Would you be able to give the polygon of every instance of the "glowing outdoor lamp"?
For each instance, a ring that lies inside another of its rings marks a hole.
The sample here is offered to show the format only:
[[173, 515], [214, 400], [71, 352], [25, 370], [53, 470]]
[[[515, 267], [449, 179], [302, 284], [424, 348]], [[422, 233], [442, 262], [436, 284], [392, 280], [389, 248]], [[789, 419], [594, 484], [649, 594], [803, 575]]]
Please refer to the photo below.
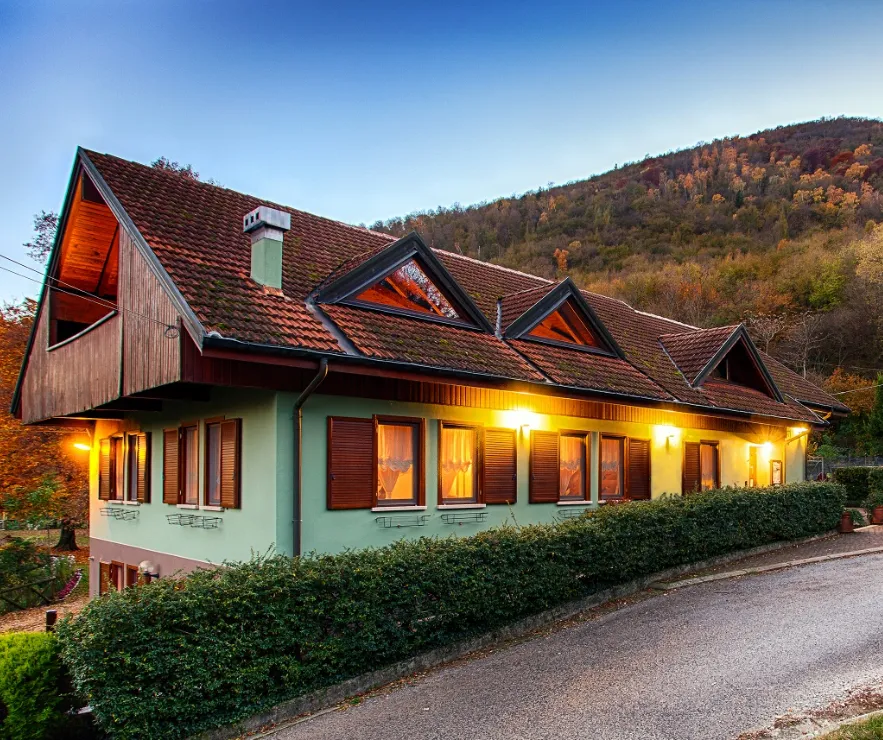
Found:
[[75, 449], [85, 451], [91, 451], [91, 447], [89, 444], [82, 442], [76, 442], [72, 445]]
[[668, 452], [673, 441], [677, 439], [679, 431], [676, 427], [664, 425], [655, 427], [655, 435], [658, 443], [660, 444], [664, 441], [665, 448]]

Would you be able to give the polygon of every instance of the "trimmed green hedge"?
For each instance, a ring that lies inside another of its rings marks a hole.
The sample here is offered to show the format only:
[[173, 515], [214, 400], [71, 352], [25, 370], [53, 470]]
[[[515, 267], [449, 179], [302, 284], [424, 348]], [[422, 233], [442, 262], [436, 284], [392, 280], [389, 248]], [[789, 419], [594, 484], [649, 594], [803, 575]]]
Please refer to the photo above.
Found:
[[64, 712], [70, 708], [69, 686], [65, 671], [58, 655], [58, 642], [52, 633], [12, 633], [0, 635], [0, 740], [40, 740], [60, 737], [68, 718]]
[[164, 580], [92, 601], [78, 617], [59, 626], [63, 654], [79, 691], [88, 698], [100, 723], [118, 738], [151, 737], [178, 738], [240, 719], [279, 702], [440, 646], [482, 633], [617, 584], [667, 568], [779, 540], [796, 539], [836, 528], [843, 506], [843, 487], [829, 483], [806, 483], [768, 489], [729, 489], [687, 497], [603, 507], [598, 512], [558, 524], [488, 530], [472, 537], [402, 541], [386, 547], [297, 560], [277, 556], [192, 574], [182, 581]]

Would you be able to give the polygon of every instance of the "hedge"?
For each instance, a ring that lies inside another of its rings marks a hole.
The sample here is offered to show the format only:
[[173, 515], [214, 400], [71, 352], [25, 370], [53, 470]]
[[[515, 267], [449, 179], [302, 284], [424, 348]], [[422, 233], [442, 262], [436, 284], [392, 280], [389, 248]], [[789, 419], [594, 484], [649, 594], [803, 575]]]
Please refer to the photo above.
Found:
[[386, 547], [296, 559], [273, 555], [211, 571], [198, 571], [179, 581], [167, 579], [92, 601], [76, 619], [63, 621], [58, 630], [63, 655], [79, 691], [88, 698], [100, 723], [117, 738], [152, 737], [177, 738], [235, 721], [280, 702], [443, 645], [484, 633], [522, 618], [662, 569], [780, 540], [790, 540], [831, 530], [839, 521], [844, 499], [843, 487], [832, 483], [802, 483], [767, 489], [728, 489], [690, 496], [612, 506], [560, 524], [497, 528], [466, 538], [403, 540]]
[[883, 468], [866, 466], [834, 468], [832, 475], [833, 480], [843, 486], [846, 491], [846, 506], [863, 507], [870, 492], [874, 491], [879, 492], [883, 491]]
[[45, 738], [57, 738], [61, 736], [68, 721], [65, 713], [70, 707], [69, 684], [65, 671], [58, 656], [58, 643], [54, 635], [45, 633], [13, 633], [0, 635], [0, 719], [0, 740], [41, 740]]

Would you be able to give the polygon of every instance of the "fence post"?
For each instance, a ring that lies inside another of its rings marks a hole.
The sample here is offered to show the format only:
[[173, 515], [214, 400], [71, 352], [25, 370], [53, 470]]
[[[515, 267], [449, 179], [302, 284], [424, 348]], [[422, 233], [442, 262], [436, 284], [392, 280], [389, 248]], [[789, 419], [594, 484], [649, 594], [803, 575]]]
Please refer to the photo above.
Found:
[[45, 616], [45, 620], [46, 624], [45, 629], [46, 632], [54, 632], [57, 619], [57, 611], [53, 609], [51, 610], [47, 610]]

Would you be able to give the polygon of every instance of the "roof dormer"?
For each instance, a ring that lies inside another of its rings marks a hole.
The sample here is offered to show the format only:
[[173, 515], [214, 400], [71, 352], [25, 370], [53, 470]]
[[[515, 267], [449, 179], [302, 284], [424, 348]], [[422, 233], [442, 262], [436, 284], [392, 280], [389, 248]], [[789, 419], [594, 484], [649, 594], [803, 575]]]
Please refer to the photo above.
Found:
[[725, 382], [757, 390], [780, 402], [784, 400], [744, 325], [699, 330], [661, 336], [660, 341], [666, 352], [691, 386], [697, 388], [708, 382]]
[[622, 351], [569, 277], [554, 286], [544, 286], [504, 296], [499, 303], [499, 332], [505, 339], [520, 339], [622, 357]]
[[416, 233], [412, 233], [386, 247], [376, 251], [363, 260], [355, 259], [353, 266], [343, 265], [328, 283], [318, 289], [315, 299], [317, 303], [333, 304], [340, 303], [428, 320], [481, 329], [488, 332], [494, 331], [485, 317], [444, 266]]

